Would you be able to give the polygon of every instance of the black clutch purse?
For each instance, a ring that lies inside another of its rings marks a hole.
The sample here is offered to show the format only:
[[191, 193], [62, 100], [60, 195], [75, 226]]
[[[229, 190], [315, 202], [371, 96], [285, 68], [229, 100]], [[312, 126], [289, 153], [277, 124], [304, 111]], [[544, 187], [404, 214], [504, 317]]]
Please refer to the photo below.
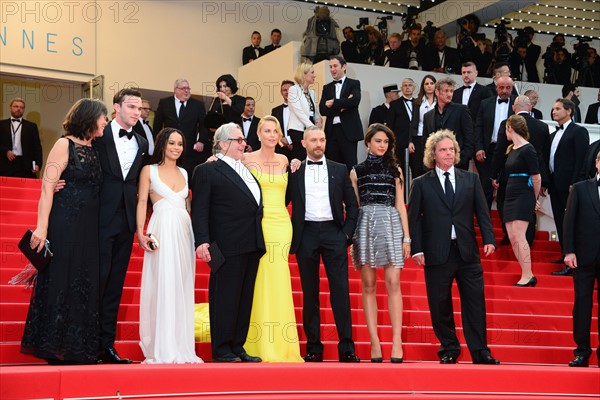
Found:
[[51, 260], [53, 255], [50, 249], [50, 243], [47, 239], [43, 249], [38, 254], [37, 249], [31, 249], [30, 244], [33, 232], [30, 228], [25, 233], [20, 241], [18, 245], [19, 250], [23, 253], [33, 266], [39, 271], [43, 271]]

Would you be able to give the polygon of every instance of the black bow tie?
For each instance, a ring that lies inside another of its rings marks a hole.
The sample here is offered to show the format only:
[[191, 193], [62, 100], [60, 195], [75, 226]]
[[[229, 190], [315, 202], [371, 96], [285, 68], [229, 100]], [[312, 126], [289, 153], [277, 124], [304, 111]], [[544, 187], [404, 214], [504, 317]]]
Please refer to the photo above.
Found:
[[315, 161], [307, 160], [307, 165], [323, 165], [323, 161]]
[[119, 136], [120, 138], [126, 136], [129, 141], [133, 136], [133, 130], [129, 132], [128, 132], [124, 129], [120, 129], [119, 132]]
[[286, 108], [288, 107], [288, 104], [283, 104], [283, 107]]
[[252, 121], [252, 117], [248, 118], [242, 118], [243, 120], [243, 122], [250, 122]]
[[342, 82], [342, 80], [334, 80], [333, 83], [336, 84], [341, 84]]
[[149, 121], [148, 120], [144, 120], [143, 123], [147, 125], [149, 125]]
[[557, 125], [556, 128], [555, 132], [556, 130], [556, 132], [560, 130], [563, 130], [564, 129], [564, 125]]
[[505, 100], [499, 99], [497, 100], [498, 104], [504, 103], [508, 104], [508, 99], [503, 99]]
[[12, 118], [12, 122], [20, 122], [21, 120], [17, 118]]
[[413, 99], [404, 98], [402, 99], [406, 102], [412, 102]]
[[464, 86], [465, 89], [471, 89], [471, 86]]

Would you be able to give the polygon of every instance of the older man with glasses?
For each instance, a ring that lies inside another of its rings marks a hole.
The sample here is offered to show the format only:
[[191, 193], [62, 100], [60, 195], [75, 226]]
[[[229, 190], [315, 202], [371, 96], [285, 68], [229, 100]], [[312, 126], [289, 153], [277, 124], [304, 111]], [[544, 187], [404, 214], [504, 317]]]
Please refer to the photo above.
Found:
[[174, 84], [174, 96], [170, 96], [160, 100], [155, 115], [153, 128], [155, 132], [159, 133], [161, 129], [168, 127], [175, 128], [183, 132], [185, 138], [184, 167], [187, 171], [190, 177], [195, 166], [205, 161], [210, 155], [211, 142], [207, 131], [204, 127], [204, 121], [206, 114], [204, 104], [200, 101], [191, 97], [191, 88], [187, 79], [177, 79]]

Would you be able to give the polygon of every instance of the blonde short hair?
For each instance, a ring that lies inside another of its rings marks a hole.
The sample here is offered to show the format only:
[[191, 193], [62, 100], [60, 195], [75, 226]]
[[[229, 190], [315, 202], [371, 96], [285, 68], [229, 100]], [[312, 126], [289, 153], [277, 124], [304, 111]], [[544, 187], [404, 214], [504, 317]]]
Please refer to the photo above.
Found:
[[309, 60], [305, 59], [300, 63], [296, 69], [295, 76], [294, 74], [294, 79], [298, 84], [302, 85], [305, 81], [305, 74], [308, 73], [313, 66], [313, 63]]
[[435, 167], [435, 151], [437, 144], [443, 140], [448, 139], [452, 140], [455, 149], [455, 153], [454, 166], [460, 162], [460, 147], [456, 139], [454, 133], [450, 130], [446, 129], [442, 129], [430, 134], [426, 142], [424, 153], [423, 162], [426, 167], [431, 169]]

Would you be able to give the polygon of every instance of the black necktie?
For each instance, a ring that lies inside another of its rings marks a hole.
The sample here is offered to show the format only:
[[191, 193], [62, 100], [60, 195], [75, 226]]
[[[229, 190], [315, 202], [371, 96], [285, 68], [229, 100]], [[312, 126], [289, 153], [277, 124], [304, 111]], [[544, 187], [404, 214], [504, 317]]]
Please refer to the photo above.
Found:
[[336, 84], [341, 84], [342, 82], [342, 80], [334, 80], [333, 83]]
[[242, 118], [243, 120], [243, 122], [250, 122], [252, 121], [252, 117], [248, 118]]
[[508, 103], [508, 99], [502, 100], [503, 99], [498, 99], [498, 104], [505, 103], [509, 104]]
[[307, 165], [323, 165], [323, 161], [315, 161], [307, 160]]
[[185, 103], [184, 101], [180, 101], [181, 104], [179, 112], [179, 116], [180, 118], [183, 113], [185, 109]]
[[449, 172], [444, 172], [445, 177], [445, 181], [444, 185], [446, 197], [451, 208], [452, 206], [453, 208], [454, 196], [454, 191], [451, 183], [449, 178], [450, 174]]
[[120, 138], [126, 136], [129, 141], [133, 136], [133, 130], [129, 132], [128, 132], [124, 129], [120, 129], [119, 132], [119, 136]]
[[12, 118], [12, 122], [20, 122], [20, 119]]

